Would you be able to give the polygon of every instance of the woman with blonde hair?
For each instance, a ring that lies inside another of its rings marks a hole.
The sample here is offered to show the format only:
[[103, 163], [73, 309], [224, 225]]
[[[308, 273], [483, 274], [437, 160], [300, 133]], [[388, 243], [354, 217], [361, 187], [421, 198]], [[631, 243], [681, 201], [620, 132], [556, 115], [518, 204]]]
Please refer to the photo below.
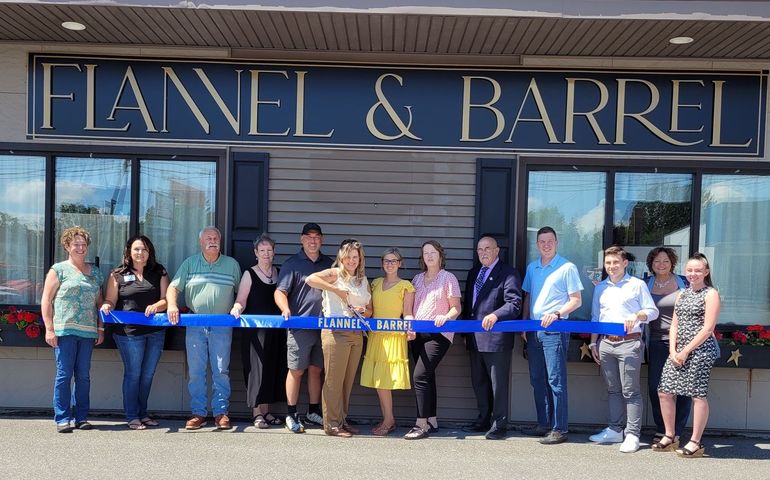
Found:
[[[399, 332], [376, 332], [369, 333], [366, 352], [361, 371], [361, 385], [367, 387], [376, 389], [384, 419], [372, 429], [372, 435], [385, 436], [394, 431], [397, 426], [393, 412], [392, 390], [410, 389], [409, 366], [407, 340], [407, 333]], [[402, 256], [398, 248], [387, 248], [382, 255], [382, 266], [385, 276], [376, 279], [372, 282], [373, 314], [374, 318], [411, 320], [415, 289], [409, 281], [399, 278], [398, 273], [402, 260]]]
[[[359, 431], [346, 422], [349, 405], [349, 400], [363, 347], [362, 332], [355, 330], [337, 330], [323, 329], [321, 333], [322, 347], [324, 358], [325, 379], [322, 390], [322, 403], [324, 430], [327, 435], [348, 438]], [[365, 275], [365, 256], [362, 244], [353, 238], [342, 242], [333, 267], [313, 274], [306, 278], [307, 285], [323, 290], [323, 313], [325, 317], [370, 317], [372, 312], [371, 294], [368, 281]]]

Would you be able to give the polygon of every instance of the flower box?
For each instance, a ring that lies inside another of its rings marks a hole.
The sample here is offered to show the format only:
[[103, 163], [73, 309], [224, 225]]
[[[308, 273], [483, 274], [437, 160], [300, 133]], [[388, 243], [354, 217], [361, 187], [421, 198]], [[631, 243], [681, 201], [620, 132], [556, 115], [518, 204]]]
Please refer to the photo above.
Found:
[[770, 347], [745, 344], [737, 344], [723, 339], [719, 344], [722, 353], [715, 363], [715, 367], [730, 368], [750, 368], [770, 369]]

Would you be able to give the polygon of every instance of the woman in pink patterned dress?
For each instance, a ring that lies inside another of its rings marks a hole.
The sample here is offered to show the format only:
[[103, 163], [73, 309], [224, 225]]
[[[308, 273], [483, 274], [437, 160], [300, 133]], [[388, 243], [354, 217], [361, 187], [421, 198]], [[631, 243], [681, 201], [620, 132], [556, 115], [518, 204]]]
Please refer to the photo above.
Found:
[[[457, 278], [451, 273], [444, 270], [446, 259], [444, 250], [436, 240], [429, 240], [422, 245], [422, 252], [419, 262], [422, 272], [415, 277], [412, 282], [415, 288], [414, 315], [415, 320], [432, 320], [438, 328], [448, 320], [456, 319], [461, 312], [460, 289]], [[437, 398], [435, 370], [451, 345], [454, 333], [420, 333], [411, 344], [411, 351], [415, 364], [413, 380], [417, 403], [417, 415], [416, 424], [403, 438], [410, 440], [425, 438], [431, 433], [438, 430], [436, 414]]]

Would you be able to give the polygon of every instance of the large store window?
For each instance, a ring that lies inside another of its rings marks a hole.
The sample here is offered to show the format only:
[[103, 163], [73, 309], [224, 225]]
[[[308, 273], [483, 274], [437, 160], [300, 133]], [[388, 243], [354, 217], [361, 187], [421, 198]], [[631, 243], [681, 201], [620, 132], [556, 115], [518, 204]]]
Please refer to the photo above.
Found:
[[56, 159], [55, 182], [55, 220], [54, 237], [56, 244], [54, 261], [58, 262], [67, 258], [67, 254], [58, 242], [63, 231], [70, 226], [79, 225], [87, 230], [91, 235], [92, 240], [87, 261], [98, 265], [105, 275], [121, 261], [123, 248], [129, 235], [131, 176], [131, 160], [119, 159], [103, 159], [60, 157]]
[[174, 156], [152, 158], [116, 155], [110, 158], [57, 154], [23, 155], [0, 155], [0, 272], [0, 305], [34, 305], [40, 302], [47, 266], [68, 256], [59, 243], [61, 232], [70, 226], [79, 225], [91, 232], [92, 241], [87, 261], [97, 266], [106, 274], [121, 261], [126, 240], [133, 234], [142, 233], [151, 238], [156, 247], [158, 260], [173, 274], [185, 258], [199, 250], [197, 236], [202, 227], [216, 224], [217, 159], [196, 157], [183, 160]]
[[583, 292], [581, 308], [570, 316], [574, 319], [590, 319], [591, 300], [593, 293], [593, 280], [600, 277], [601, 269], [597, 270], [597, 254], [602, 248], [602, 236], [605, 214], [606, 173], [595, 172], [532, 171], [529, 175], [527, 218], [527, 262], [540, 258], [536, 246], [536, 233], [539, 228], [547, 225], [553, 227], [558, 233], [558, 253], [576, 265], [581, 274], [581, 280], [585, 288]]
[[[630, 274], [642, 278], [647, 277], [646, 256], [655, 246], [669, 246], [678, 252], [680, 260], [675, 271], [683, 273], [687, 258], [695, 251], [701, 251], [710, 259], [714, 281], [719, 290], [722, 301], [719, 323], [744, 325], [757, 324], [770, 325], [770, 175], [699, 173], [696, 167], [685, 173], [665, 172], [653, 167], [648, 172], [624, 171], [617, 167], [574, 170], [544, 170], [532, 165], [528, 172], [527, 235], [526, 257], [528, 262], [538, 257], [534, 233], [543, 225], [553, 226], [559, 234], [559, 253], [577, 265], [584, 281], [583, 306], [573, 318], [589, 319], [593, 287], [602, 277], [602, 250], [612, 244], [621, 245], [636, 257], [629, 267]], [[605, 211], [612, 211], [612, 218], [605, 218]], [[692, 228], [698, 220], [699, 228]]]
[[202, 227], [214, 224], [216, 175], [214, 162], [141, 160], [140, 167], [139, 227], [141, 233], [148, 236], [156, 247], [158, 260], [171, 272], [175, 271], [186, 257], [198, 249], [197, 235]]
[[44, 261], [45, 227], [45, 157], [6, 155], [0, 155], [0, 243], [0, 304], [28, 305], [38, 303], [41, 296], [45, 273]]
[[[649, 273], [646, 264], [646, 259], [649, 251], [658, 246], [667, 246], [673, 248], [682, 260], [688, 258], [690, 247], [690, 236], [692, 189], [692, 174], [630, 173], [621, 172], [615, 174], [613, 236], [613, 244], [621, 245], [635, 257], [629, 264], [629, 273], [642, 279]], [[676, 268], [676, 272], [682, 272], [683, 261], [679, 261]]]
[[704, 175], [702, 184], [701, 221], [699, 248], [711, 261], [713, 281], [719, 289], [722, 302], [720, 323], [753, 324], [770, 324], [770, 176], [736, 175]]

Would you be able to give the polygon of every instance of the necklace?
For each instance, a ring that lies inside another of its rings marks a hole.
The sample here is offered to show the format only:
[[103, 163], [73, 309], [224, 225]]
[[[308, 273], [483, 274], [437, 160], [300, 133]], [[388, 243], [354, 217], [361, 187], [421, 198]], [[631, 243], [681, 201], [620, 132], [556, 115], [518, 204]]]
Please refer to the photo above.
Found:
[[272, 266], [270, 269], [270, 274], [266, 273], [260, 266], [258, 263], [257, 265], [256, 265], [259, 271], [263, 274], [265, 278], [267, 278], [269, 283], [272, 283], [273, 281], [273, 277]]
[[658, 282], [656, 279], [654, 282], [656, 288], [661, 289], [665, 288], [671, 282], [673, 278], [673, 276], [672, 275], [669, 279], [664, 282]]

